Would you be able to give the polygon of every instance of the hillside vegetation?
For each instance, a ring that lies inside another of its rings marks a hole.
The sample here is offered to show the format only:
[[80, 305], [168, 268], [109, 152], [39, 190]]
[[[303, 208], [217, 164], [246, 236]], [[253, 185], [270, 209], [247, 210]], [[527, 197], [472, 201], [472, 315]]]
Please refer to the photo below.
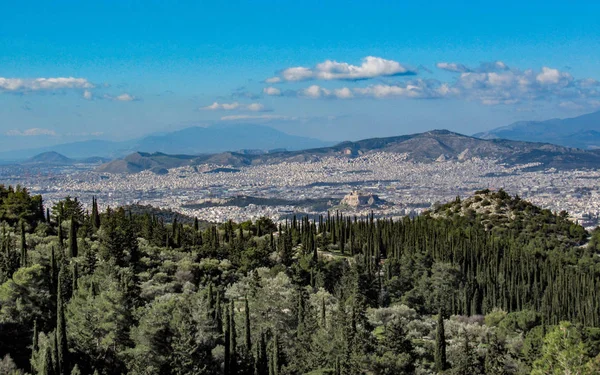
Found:
[[78, 200], [68, 197], [43, 213], [41, 196], [30, 196], [26, 190], [1, 187], [0, 192], [0, 350], [0, 373], [14, 374], [294, 374], [600, 374], [600, 232], [594, 231], [587, 246], [579, 246], [589, 233], [566, 219], [501, 192], [482, 191], [467, 199], [450, 202], [419, 218], [398, 220], [347, 217], [334, 213], [315, 221], [296, 217], [280, 226], [265, 217], [252, 222], [210, 224], [162, 215], [146, 208], [98, 210], [95, 199], [88, 214]]

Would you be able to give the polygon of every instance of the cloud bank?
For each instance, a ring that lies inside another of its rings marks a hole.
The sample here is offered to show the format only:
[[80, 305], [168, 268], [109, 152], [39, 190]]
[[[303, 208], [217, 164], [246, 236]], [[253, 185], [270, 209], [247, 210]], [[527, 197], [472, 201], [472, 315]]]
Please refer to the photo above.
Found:
[[66, 77], [48, 78], [36, 78], [32, 79], [16, 78], [8, 78], [0, 77], [0, 91], [15, 92], [40, 91], [47, 90], [70, 89], [85, 89], [94, 88], [95, 86], [87, 80], [83, 78]]
[[259, 103], [252, 103], [245, 105], [238, 102], [226, 103], [213, 102], [212, 104], [201, 108], [202, 110], [215, 111], [222, 110], [227, 111], [238, 110], [243, 111], [260, 112], [264, 112], [269, 111], [263, 104]]
[[[332, 88], [314, 84], [307, 87], [293, 90], [284, 90], [271, 86], [263, 88], [263, 94], [271, 96], [292, 96], [316, 99], [325, 98], [344, 99], [393, 97], [415, 99], [458, 99], [479, 102], [486, 105], [509, 105], [543, 100], [553, 101], [562, 108], [578, 109], [595, 105], [600, 97], [600, 82], [591, 78], [576, 79], [568, 72], [546, 66], [536, 69], [524, 69], [512, 68], [502, 61], [483, 62], [474, 67], [454, 62], [437, 62], [436, 67], [440, 70], [451, 73], [454, 77], [446, 81], [435, 79], [406, 79], [395, 82], [375, 83], [365, 85], [358, 82], [354, 83], [355, 87], [345, 86]], [[394, 61], [373, 57], [366, 57], [360, 67], [328, 60], [312, 68], [296, 67], [283, 70], [279, 76], [271, 78], [265, 82], [277, 83], [305, 81], [310, 79], [331, 81], [338, 80], [360, 80], [401, 75], [416, 74], [416, 72], [408, 69]]]

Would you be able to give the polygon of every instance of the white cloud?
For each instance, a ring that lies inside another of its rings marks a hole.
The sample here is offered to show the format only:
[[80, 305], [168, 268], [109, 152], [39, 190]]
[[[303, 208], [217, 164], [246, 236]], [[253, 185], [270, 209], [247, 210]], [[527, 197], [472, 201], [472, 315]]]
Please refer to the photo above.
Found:
[[283, 79], [287, 81], [295, 81], [306, 80], [312, 78], [314, 74], [312, 70], [308, 68], [302, 67], [293, 67], [284, 70], [281, 74]]
[[311, 85], [311, 86], [301, 91], [301, 95], [312, 98], [318, 98], [322, 96], [329, 96], [330, 94], [329, 90], [323, 88], [317, 85]]
[[0, 90], [14, 92], [38, 91], [45, 90], [70, 89], [86, 89], [95, 87], [92, 83], [83, 78], [66, 77], [48, 78], [36, 78], [32, 79], [16, 78], [8, 78], [0, 77]]
[[436, 64], [437, 68], [448, 71], [462, 73], [471, 71], [469, 68], [462, 64], [444, 62], [440, 62]]
[[263, 93], [270, 96], [280, 96], [282, 91], [274, 87], [267, 87], [263, 89]]
[[300, 67], [294, 67], [288, 68], [282, 71], [279, 77], [273, 77], [266, 80], [269, 83], [276, 83], [282, 81], [300, 81], [312, 79], [321, 80], [356, 80], [369, 79], [378, 77], [416, 74], [416, 71], [402, 65], [395, 61], [372, 56], [368, 56], [362, 60], [362, 64], [358, 66], [343, 62], [339, 62], [332, 60], [327, 60], [318, 64], [314, 68]]
[[83, 94], [84, 99], [89, 100], [91, 100], [93, 96], [92, 92], [88, 90], [85, 90]]
[[537, 81], [542, 84], [552, 85], [556, 85], [558, 84], [566, 86], [573, 81], [573, 77], [569, 73], [565, 72], [561, 72], [557, 69], [554, 69], [546, 67], [542, 67], [542, 72], [537, 75], [536, 78]]
[[104, 94], [103, 97], [104, 99], [127, 102], [134, 101], [138, 100], [138, 98], [131, 95], [127, 93], [124, 93], [117, 96], [113, 96], [108, 94]]
[[336, 97], [344, 99], [351, 98], [353, 97], [353, 93], [352, 92], [349, 88], [345, 87], [343, 88], [334, 90], [334, 94]]
[[266, 79], [265, 82], [268, 83], [277, 83], [281, 82], [281, 78], [279, 77], [273, 77]]
[[209, 106], [203, 107], [200, 109], [207, 110], [232, 110], [236, 109], [241, 105], [237, 102], [229, 103], [221, 103], [215, 102]]
[[259, 103], [251, 103], [245, 108], [250, 111], [257, 112], [264, 111], [265, 109], [264, 105]]
[[248, 120], [290, 120], [297, 119], [294, 117], [285, 116], [281, 115], [230, 115], [221, 117], [222, 122], [223, 121]]
[[136, 99], [136, 98], [129, 94], [125, 93], [122, 93], [124, 94], [118, 95], [115, 99], [115, 100], [120, 101], [132, 101]]
[[443, 70], [456, 73], [467, 73], [472, 72], [476, 73], [497, 72], [504, 71], [509, 69], [505, 63], [501, 61], [496, 61], [492, 62], [484, 62], [479, 65], [479, 67], [471, 68], [463, 64], [458, 63], [440, 62], [436, 64], [436, 68]]
[[21, 131], [15, 129], [7, 131], [4, 135], [11, 136], [55, 136], [57, 135], [55, 131], [49, 129], [37, 128], [30, 128], [32, 129], [28, 129]]
[[236, 110], [242, 111], [263, 112], [268, 112], [269, 110], [265, 108], [264, 104], [258, 103], [251, 103], [247, 105], [240, 104], [239, 102], [227, 103], [221, 103], [215, 102], [208, 106], [200, 108], [206, 110], [223, 110], [227, 111]]

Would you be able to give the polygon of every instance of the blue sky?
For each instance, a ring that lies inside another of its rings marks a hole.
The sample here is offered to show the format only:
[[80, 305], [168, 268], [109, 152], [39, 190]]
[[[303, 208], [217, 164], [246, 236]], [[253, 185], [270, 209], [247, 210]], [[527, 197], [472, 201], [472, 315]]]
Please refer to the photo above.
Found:
[[221, 122], [248, 122], [266, 124], [287, 132], [329, 140], [353, 139], [420, 132], [435, 128], [445, 128], [469, 134], [521, 120], [572, 116], [600, 109], [600, 21], [600, 5], [592, 1], [543, 1], [466, 2], [430, 1], [426, 4], [388, 1], [230, 1], [224, 2], [180, 1], [176, 3], [164, 1], [0, 1], [3, 14], [0, 30], [0, 148], [19, 148], [91, 138], [125, 139], [160, 131]]

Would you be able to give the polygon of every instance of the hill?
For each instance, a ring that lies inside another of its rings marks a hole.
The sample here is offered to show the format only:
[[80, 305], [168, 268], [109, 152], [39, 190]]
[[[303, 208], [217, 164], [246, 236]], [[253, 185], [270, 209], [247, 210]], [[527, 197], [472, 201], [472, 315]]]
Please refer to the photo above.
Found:
[[75, 163], [75, 160], [69, 158], [59, 153], [55, 152], [46, 152], [37, 155], [25, 161], [23, 164], [35, 164], [58, 165], [69, 165]]
[[541, 168], [553, 167], [559, 169], [588, 168], [600, 168], [600, 151], [589, 151], [548, 144], [495, 139], [485, 140], [456, 133], [446, 130], [435, 130], [429, 132], [393, 137], [367, 139], [355, 142], [343, 142], [334, 146], [295, 151], [285, 151], [254, 154], [230, 152], [199, 156], [187, 155], [178, 155], [135, 153], [125, 158], [101, 166], [98, 170], [102, 172], [117, 173], [134, 173], [144, 170], [166, 169], [189, 165], [213, 164], [236, 167], [251, 165], [312, 161], [329, 156], [355, 157], [375, 152], [388, 152], [406, 154], [409, 159], [418, 162], [433, 162], [437, 160], [467, 160], [473, 158], [492, 158], [511, 165], [533, 163], [540, 163]]
[[568, 220], [567, 212], [562, 212], [558, 215], [553, 214], [550, 210], [541, 208], [516, 196], [512, 197], [503, 190], [495, 191], [486, 190], [477, 191], [474, 195], [463, 200], [457, 199], [435, 208], [425, 215], [434, 218], [446, 218], [450, 219], [458, 217], [483, 225], [486, 230], [495, 232], [510, 231], [524, 238], [535, 238], [541, 231], [546, 234], [547, 240], [551, 237], [558, 241], [570, 246], [579, 246], [588, 238], [584, 228]]
[[586, 149], [595, 149], [600, 148], [600, 111], [572, 118], [560, 119], [552, 119], [544, 121], [523, 121], [514, 123], [510, 125], [475, 134], [474, 137], [485, 139], [494, 139], [498, 138], [523, 141], [551, 143], [568, 147], [572, 147]]

